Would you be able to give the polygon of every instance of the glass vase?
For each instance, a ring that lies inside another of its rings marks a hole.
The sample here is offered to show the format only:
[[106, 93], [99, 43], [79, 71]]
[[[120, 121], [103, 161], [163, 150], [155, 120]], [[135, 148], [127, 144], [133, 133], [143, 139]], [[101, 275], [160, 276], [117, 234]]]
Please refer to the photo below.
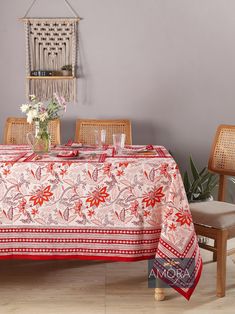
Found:
[[48, 153], [50, 152], [51, 144], [51, 138], [50, 134], [48, 130], [48, 121], [35, 121], [34, 123], [35, 127], [35, 131], [30, 140], [32, 148], [35, 153], [40, 154]]

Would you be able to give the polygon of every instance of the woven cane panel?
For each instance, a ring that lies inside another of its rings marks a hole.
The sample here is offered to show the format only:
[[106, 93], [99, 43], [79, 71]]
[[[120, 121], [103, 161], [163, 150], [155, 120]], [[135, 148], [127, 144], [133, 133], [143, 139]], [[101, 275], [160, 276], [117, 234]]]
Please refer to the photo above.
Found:
[[113, 142], [113, 134], [118, 133], [122, 133], [126, 134], [126, 144], [130, 145], [132, 144], [131, 131], [131, 125], [129, 120], [94, 120], [78, 120], [77, 122], [76, 133], [76, 137], [75, 135], [76, 140], [85, 144], [89, 144], [94, 145], [95, 141], [94, 130], [100, 130], [105, 129], [106, 131], [106, 144], [112, 144]]
[[[25, 118], [8, 118], [6, 124], [5, 129], [5, 133], [4, 144], [14, 144], [18, 145], [23, 144], [28, 144], [26, 135], [28, 134], [26, 133], [34, 132], [34, 126], [33, 124], [29, 124]], [[51, 142], [53, 145], [58, 144], [60, 144], [60, 121], [58, 120], [52, 120], [54, 121], [50, 121], [48, 126], [51, 137]]]
[[223, 127], [225, 128], [221, 128], [215, 147], [214, 152], [212, 158], [212, 166], [214, 170], [223, 171], [235, 171], [235, 128]]

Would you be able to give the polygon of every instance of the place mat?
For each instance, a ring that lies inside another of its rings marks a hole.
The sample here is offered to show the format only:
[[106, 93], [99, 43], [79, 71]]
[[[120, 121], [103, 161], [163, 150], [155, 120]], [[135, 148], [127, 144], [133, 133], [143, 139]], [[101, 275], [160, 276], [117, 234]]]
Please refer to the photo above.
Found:
[[125, 146], [125, 147], [118, 155], [116, 152], [114, 148], [113, 147], [112, 157], [115, 158], [162, 158], [172, 158], [172, 157], [169, 153], [164, 147], [160, 146], [154, 146], [153, 149], [146, 149], [146, 146]]

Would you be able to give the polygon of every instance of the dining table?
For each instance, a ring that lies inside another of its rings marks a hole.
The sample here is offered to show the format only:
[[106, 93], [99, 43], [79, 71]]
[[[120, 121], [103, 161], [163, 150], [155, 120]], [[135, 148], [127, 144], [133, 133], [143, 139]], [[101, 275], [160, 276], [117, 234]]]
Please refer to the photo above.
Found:
[[[70, 143], [70, 145], [59, 145], [52, 147], [49, 153], [37, 154], [27, 145], [0, 145], [0, 259], [33, 259], [37, 260], [56, 259], [71, 259], [100, 260], [126, 262], [154, 259], [153, 269], [155, 274], [160, 270], [164, 272], [169, 264], [173, 270], [182, 272], [182, 267], [177, 260], [187, 261], [184, 266], [194, 284], [172, 286], [169, 278], [161, 278], [187, 299], [191, 296], [199, 280], [202, 269], [202, 261], [187, 198], [179, 169], [174, 159], [164, 146], [129, 145], [117, 152], [112, 145], [105, 145], [101, 148], [77, 143]], [[156, 299], [159, 293], [163, 295], [163, 289], [156, 289]]]

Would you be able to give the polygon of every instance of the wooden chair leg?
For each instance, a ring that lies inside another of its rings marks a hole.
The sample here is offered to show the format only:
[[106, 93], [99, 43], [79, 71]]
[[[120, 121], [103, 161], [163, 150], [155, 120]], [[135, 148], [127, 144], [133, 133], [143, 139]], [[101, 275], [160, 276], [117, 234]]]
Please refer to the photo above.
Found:
[[[216, 262], [217, 260], [217, 252], [213, 252], [213, 262]], [[217, 246], [217, 242], [218, 241], [214, 240], [214, 245], [215, 249]]]
[[217, 239], [216, 243], [217, 247], [217, 282], [216, 293], [218, 297], [224, 297], [225, 295], [226, 274], [226, 268], [227, 248], [227, 238], [228, 234], [227, 230], [219, 230], [217, 234]]
[[155, 300], [158, 301], [163, 301], [165, 298], [165, 289], [162, 287], [164, 287], [164, 283], [161, 279], [157, 278], [156, 279], [155, 297]]
[[164, 288], [155, 288], [155, 300], [158, 301], [163, 301], [165, 298], [165, 293]]

